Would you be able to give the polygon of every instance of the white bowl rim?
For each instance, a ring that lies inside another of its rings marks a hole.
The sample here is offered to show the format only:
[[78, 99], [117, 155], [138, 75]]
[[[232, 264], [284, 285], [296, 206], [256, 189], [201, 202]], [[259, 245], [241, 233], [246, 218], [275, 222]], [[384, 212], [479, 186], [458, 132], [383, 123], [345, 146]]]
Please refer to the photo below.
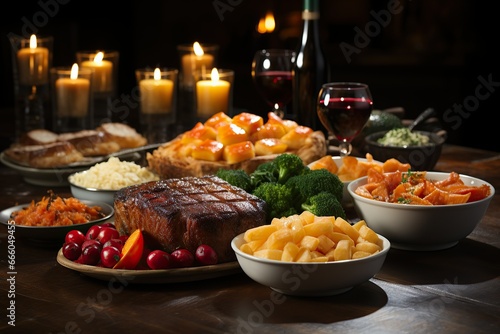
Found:
[[321, 266], [338, 264], [347, 263], [353, 263], [357, 262], [370, 261], [382, 256], [386, 256], [391, 247], [391, 244], [389, 240], [380, 234], [376, 234], [383, 240], [383, 244], [387, 246], [379, 252], [366, 257], [355, 259], [341, 260], [337, 261], [319, 262], [295, 262], [276, 260], [266, 259], [257, 257], [243, 252], [236, 246], [235, 241], [239, 239], [243, 239], [244, 233], [241, 233], [232, 239], [231, 246], [237, 255], [241, 256], [249, 260], [270, 264], [287, 265], [285, 266], [294, 265], [309, 265], [313, 264]]
[[102, 192], [113, 193], [117, 191], [118, 190], [108, 189], [102, 189], [91, 187], [84, 187], [76, 184], [72, 181], [72, 177], [76, 174], [83, 174], [87, 172], [87, 170], [84, 171], [73, 173], [72, 174], [68, 176], [68, 181], [71, 187], [74, 187], [79, 189], [88, 191], [93, 192]]
[[[426, 208], [430, 210], [438, 210], [441, 208], [460, 207], [465, 206], [470, 206], [486, 201], [490, 201], [495, 194], [495, 188], [488, 182], [478, 178], [465, 174], [459, 174], [460, 178], [463, 177], [469, 178], [480, 184], [485, 184], [489, 186], [491, 191], [489, 196], [477, 201], [458, 204], [438, 205], [407, 204], [397, 203], [392, 203], [375, 200], [364, 197], [359, 195], [355, 193], [355, 187], [366, 184], [367, 176], [362, 177], [352, 181], [348, 184], [347, 189], [349, 193], [353, 198], [353, 200], [359, 200], [359, 201], [371, 204], [377, 203], [382, 206], [390, 208]], [[442, 176], [448, 175], [452, 172], [436, 172], [426, 171], [427, 175], [433, 176], [431, 175]]]

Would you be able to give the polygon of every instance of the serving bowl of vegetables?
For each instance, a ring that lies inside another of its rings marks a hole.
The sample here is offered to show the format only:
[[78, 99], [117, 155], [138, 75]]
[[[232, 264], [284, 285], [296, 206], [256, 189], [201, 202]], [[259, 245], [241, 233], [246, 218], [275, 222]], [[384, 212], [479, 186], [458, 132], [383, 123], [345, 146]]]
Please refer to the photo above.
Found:
[[355, 180], [348, 185], [348, 190], [353, 199], [355, 209], [359, 217], [365, 220], [368, 226], [378, 233], [383, 235], [389, 239], [393, 248], [408, 250], [423, 251], [441, 250], [455, 246], [459, 241], [467, 237], [481, 221], [495, 193], [495, 189], [490, 183], [474, 177], [453, 172], [401, 172], [397, 171], [390, 173], [372, 173], [368, 176]]
[[394, 158], [404, 163], [410, 163], [412, 170], [425, 171], [432, 170], [435, 166], [441, 154], [442, 148], [447, 136], [446, 131], [433, 132], [425, 131], [410, 131], [408, 128], [402, 127], [386, 131], [376, 132], [365, 137], [365, 148], [376, 160], [383, 161]]

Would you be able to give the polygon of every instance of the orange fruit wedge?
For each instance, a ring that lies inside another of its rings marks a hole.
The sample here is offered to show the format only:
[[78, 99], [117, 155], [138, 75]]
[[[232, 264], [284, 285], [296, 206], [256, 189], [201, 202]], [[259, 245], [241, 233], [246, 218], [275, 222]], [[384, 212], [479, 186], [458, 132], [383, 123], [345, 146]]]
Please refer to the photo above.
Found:
[[136, 229], [129, 237], [126, 241], [122, 249], [121, 256], [120, 260], [116, 263], [113, 269], [128, 269], [130, 270], [136, 268], [141, 259], [144, 248], [144, 240], [143, 235], [140, 229]]

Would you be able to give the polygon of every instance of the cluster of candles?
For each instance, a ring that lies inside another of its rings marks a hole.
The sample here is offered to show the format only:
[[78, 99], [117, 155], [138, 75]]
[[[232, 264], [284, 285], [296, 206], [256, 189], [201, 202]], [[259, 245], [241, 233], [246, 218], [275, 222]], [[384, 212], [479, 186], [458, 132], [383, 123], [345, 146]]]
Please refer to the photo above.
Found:
[[[234, 72], [227, 70], [220, 70], [215, 67], [215, 55], [204, 52], [201, 44], [196, 42], [191, 46], [185, 46], [187, 51], [182, 54], [180, 59], [181, 73], [177, 77], [177, 69], [143, 69], [136, 71], [140, 95], [140, 102], [141, 114], [171, 114], [175, 108], [176, 91], [178, 83], [181, 90], [192, 91], [193, 107], [198, 118], [207, 118], [218, 112], [228, 112], [231, 104], [231, 92], [232, 78], [226, 81], [223, 76], [228, 73], [234, 77]], [[92, 53], [77, 52], [77, 62], [73, 64], [70, 71], [66, 68], [53, 68], [49, 70], [51, 57], [49, 48], [38, 45], [36, 35], [31, 35], [29, 47], [21, 47], [17, 52], [19, 84], [33, 86], [49, 84], [49, 72], [51, 77], [54, 100], [54, 107], [57, 112], [56, 117], [84, 117], [90, 111], [89, 102], [95, 96], [102, 94], [110, 94], [114, 91], [115, 79], [113, 73], [114, 61], [107, 60], [104, 51], [96, 51]], [[90, 76], [83, 74], [92, 72]]]

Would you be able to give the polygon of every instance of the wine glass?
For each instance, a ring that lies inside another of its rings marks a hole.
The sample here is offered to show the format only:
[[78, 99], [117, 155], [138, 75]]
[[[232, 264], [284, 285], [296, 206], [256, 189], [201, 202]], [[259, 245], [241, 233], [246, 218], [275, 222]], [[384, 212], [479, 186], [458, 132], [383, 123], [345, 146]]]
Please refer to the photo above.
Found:
[[373, 103], [368, 84], [353, 82], [334, 82], [324, 84], [321, 89], [318, 95], [317, 106], [318, 117], [323, 125], [327, 130], [330, 136], [334, 136], [339, 140], [340, 156], [346, 156], [350, 155], [352, 148], [351, 142], [361, 131], [369, 119], [373, 107]]
[[295, 59], [295, 52], [287, 49], [264, 49], [256, 52], [253, 59], [252, 66], [252, 77], [256, 87], [263, 98], [273, 109], [272, 111], [283, 119], [285, 113], [284, 108], [292, 99], [293, 66]]

